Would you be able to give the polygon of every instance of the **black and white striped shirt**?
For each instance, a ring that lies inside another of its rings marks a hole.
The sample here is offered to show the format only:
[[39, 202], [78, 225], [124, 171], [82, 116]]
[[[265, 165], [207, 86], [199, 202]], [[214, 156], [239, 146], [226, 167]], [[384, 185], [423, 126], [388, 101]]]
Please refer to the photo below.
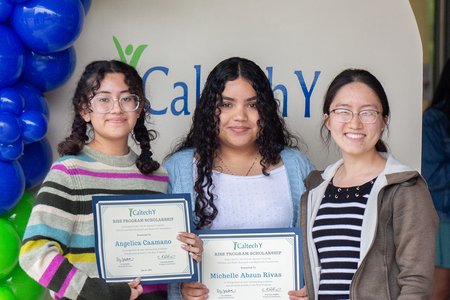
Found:
[[360, 186], [341, 188], [334, 186], [331, 181], [327, 188], [319, 208], [312, 230], [313, 237], [321, 267], [320, 282], [318, 296], [320, 300], [337, 299], [349, 299], [349, 294], [350, 284], [353, 276], [356, 271], [360, 257], [361, 226], [368, 198], [375, 179], [374, 179]]

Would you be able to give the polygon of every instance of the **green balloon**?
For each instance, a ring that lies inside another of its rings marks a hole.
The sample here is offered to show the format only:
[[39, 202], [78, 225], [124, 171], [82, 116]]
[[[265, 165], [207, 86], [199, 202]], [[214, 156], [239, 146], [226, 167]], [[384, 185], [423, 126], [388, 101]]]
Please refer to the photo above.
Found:
[[16, 300], [16, 299], [13, 293], [9, 287], [2, 285], [0, 285], [0, 299], [3, 300]]
[[21, 242], [21, 240], [12, 223], [7, 220], [0, 218], [0, 251], [1, 255], [0, 264], [0, 279], [6, 277], [14, 268], [18, 264], [18, 259]]
[[30, 277], [22, 270], [20, 266], [17, 266], [13, 271], [10, 276], [6, 282], [13, 292], [15, 296], [16, 300], [38, 300], [43, 299], [46, 294], [46, 289], [37, 282]]
[[21, 239], [23, 238], [23, 235], [28, 222], [29, 217], [35, 200], [32, 194], [28, 192], [25, 192], [20, 200], [16, 206], [11, 210], [2, 216], [3, 217], [11, 222], [15, 227]]

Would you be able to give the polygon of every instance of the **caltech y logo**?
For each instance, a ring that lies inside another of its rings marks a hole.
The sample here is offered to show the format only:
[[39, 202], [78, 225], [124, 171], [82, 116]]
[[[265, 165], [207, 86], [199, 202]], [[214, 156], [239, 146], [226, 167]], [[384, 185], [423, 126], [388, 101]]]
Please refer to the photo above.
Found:
[[[122, 62], [126, 63], [135, 68], [143, 52], [146, 48], [149, 45], [145, 44], [139, 45], [135, 50], [133, 45], [129, 44], [123, 49], [117, 38], [113, 35], [113, 40], [117, 50], [119, 57]], [[127, 56], [131, 58], [129, 62], [127, 60]]]
[[[164, 102], [162, 107], [150, 107], [149, 112], [153, 115], [165, 115], [169, 113], [175, 116], [182, 115], [190, 115], [189, 104], [190, 101], [198, 102], [200, 98], [201, 88], [200, 84], [202, 65], [196, 63], [193, 67], [194, 71], [194, 78], [189, 81], [177, 81], [173, 83], [173, 89], [176, 94], [175, 98], [169, 100], [170, 104]], [[266, 66], [267, 76], [274, 93], [278, 93], [276, 97], [280, 99], [283, 117], [288, 117], [288, 98], [289, 90], [295, 88], [300, 90], [304, 97], [304, 118], [311, 118], [311, 101], [313, 92], [320, 75], [322, 71], [316, 70], [308, 76], [301, 70], [294, 70], [293, 73], [297, 79], [299, 85], [290, 87], [286, 84], [282, 83], [275, 83], [273, 80], [275, 69], [273, 66]], [[113, 41], [117, 50], [120, 60], [136, 68], [142, 54], [148, 45], [142, 44], [136, 47], [130, 44], [124, 48], [115, 36], [113, 36]], [[170, 71], [169, 67], [159, 65], [150, 67], [142, 76], [145, 87], [150, 77], [157, 76], [161, 76], [168, 77]], [[194, 99], [190, 100], [189, 91], [193, 89]], [[306, 83], [309, 77], [310, 83]], [[192, 86], [188, 83], [194, 82]]]

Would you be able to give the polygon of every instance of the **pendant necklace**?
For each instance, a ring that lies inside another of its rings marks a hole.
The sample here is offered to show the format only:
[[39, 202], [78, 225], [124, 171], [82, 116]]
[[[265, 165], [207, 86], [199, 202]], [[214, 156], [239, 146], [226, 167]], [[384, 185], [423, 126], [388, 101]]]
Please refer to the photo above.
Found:
[[[225, 164], [220, 154], [216, 157], [218, 157], [220, 163], [224, 168], [225, 170], [228, 174], [236, 176], [236, 174], [231, 171], [229, 167]], [[248, 176], [249, 172], [250, 173], [254, 166], [256, 162], [258, 157], [258, 153], [257, 153], [251, 165], [247, 171], [244, 176]]]

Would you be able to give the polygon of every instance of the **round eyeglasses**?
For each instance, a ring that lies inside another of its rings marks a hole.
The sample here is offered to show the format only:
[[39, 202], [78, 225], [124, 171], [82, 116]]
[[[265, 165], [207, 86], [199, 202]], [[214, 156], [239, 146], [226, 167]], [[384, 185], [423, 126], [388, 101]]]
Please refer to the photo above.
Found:
[[362, 110], [359, 112], [352, 112], [351, 110], [345, 109], [334, 109], [329, 112], [333, 114], [334, 118], [337, 122], [346, 123], [350, 122], [356, 114], [358, 116], [360, 121], [365, 124], [372, 124], [376, 122], [378, 116], [381, 112], [374, 110]]
[[140, 100], [138, 96], [133, 94], [123, 95], [118, 100], [108, 95], [96, 95], [90, 100], [91, 106], [96, 113], [104, 114], [109, 113], [113, 110], [114, 106], [114, 102], [117, 101], [121, 110], [125, 112], [132, 112], [137, 110], [140, 104]]

